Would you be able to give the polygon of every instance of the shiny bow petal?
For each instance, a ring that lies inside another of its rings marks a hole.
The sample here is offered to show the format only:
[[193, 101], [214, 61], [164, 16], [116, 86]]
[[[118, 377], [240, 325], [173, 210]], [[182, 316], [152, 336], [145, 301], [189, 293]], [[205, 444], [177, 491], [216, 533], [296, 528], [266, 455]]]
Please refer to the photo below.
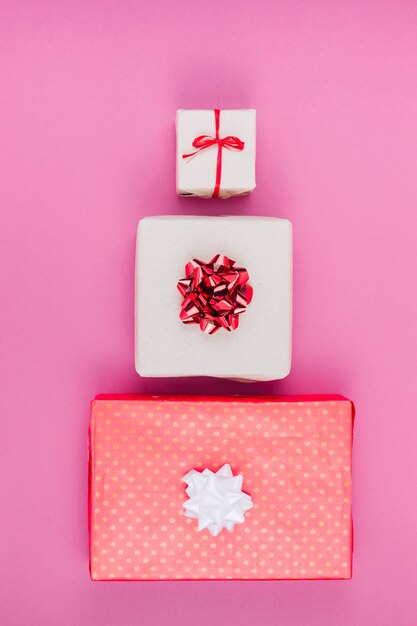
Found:
[[181, 307], [180, 318], [184, 324], [194, 323], [199, 324], [202, 331], [208, 334], [212, 334], [223, 328], [229, 331], [237, 329], [239, 324], [239, 315], [244, 312], [252, 299], [253, 293], [252, 287], [248, 283], [249, 275], [246, 269], [241, 267], [235, 267], [235, 262], [224, 255], [218, 254], [208, 263], [193, 258], [185, 267], [186, 276], [178, 281], [177, 286], [178, 290], [183, 297], [183, 301]]

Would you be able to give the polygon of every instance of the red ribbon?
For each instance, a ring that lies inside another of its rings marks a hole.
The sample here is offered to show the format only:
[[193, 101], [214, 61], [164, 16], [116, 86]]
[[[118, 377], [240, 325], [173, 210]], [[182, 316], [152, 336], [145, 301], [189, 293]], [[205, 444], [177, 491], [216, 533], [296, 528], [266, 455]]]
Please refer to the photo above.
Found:
[[245, 144], [238, 137], [232, 136], [227, 136], [221, 139], [219, 135], [220, 123], [220, 109], [214, 109], [215, 119], [215, 130], [216, 136], [202, 135], [195, 138], [191, 145], [196, 148], [196, 151], [188, 154], [183, 154], [181, 157], [185, 159], [195, 155], [201, 151], [217, 144], [218, 148], [215, 185], [212, 197], [219, 197], [221, 176], [222, 168], [222, 149], [225, 148], [232, 150], [242, 151]]
[[252, 298], [253, 292], [252, 287], [248, 284], [249, 276], [247, 270], [241, 267], [235, 267], [235, 261], [218, 253], [208, 264], [197, 259], [192, 259], [185, 267], [186, 277], [178, 281], [177, 287], [184, 299], [181, 306], [180, 318], [185, 324], [190, 323], [199, 324], [202, 331], [211, 335], [221, 328], [231, 331], [239, 327], [239, 315], [245, 311]]

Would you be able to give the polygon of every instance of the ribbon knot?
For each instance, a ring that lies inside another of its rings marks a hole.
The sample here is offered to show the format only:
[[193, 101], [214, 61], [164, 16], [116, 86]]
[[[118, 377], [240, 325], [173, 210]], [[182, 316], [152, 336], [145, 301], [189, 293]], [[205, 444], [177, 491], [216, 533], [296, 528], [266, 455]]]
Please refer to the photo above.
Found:
[[185, 159], [191, 157], [197, 154], [201, 151], [216, 145], [218, 146], [216, 173], [216, 178], [215, 185], [212, 197], [219, 197], [220, 188], [222, 165], [222, 149], [225, 148], [230, 150], [243, 151], [245, 143], [235, 136], [228, 136], [220, 138], [219, 134], [220, 122], [220, 109], [214, 109], [215, 119], [215, 126], [216, 136], [214, 137], [207, 135], [200, 135], [193, 140], [192, 145], [196, 150], [191, 153], [181, 155]]

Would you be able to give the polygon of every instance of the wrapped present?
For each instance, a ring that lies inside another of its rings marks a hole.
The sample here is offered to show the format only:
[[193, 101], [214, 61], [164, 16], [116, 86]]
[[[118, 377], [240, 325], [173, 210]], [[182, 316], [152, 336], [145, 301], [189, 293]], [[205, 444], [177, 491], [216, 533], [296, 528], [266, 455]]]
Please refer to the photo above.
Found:
[[199, 217], [178, 216], [146, 218], [139, 223], [137, 245], [136, 274], [136, 314], [135, 357], [137, 373], [146, 377], [212, 376], [246, 380], [269, 380], [283, 378], [289, 373], [291, 364], [292, 278], [292, 230], [290, 221], [276, 218], [234, 217]]
[[287, 397], [168, 397], [127, 396], [99, 396], [92, 402], [90, 428], [89, 467], [90, 521], [90, 565], [92, 580], [278, 579], [349, 579], [351, 574], [352, 536], [351, 503], [351, 451], [354, 408], [350, 401], [340, 396]]
[[255, 186], [256, 111], [252, 109], [234, 110], [178, 110], [176, 120], [177, 144], [177, 193], [182, 196], [217, 197], [223, 198], [251, 193]]

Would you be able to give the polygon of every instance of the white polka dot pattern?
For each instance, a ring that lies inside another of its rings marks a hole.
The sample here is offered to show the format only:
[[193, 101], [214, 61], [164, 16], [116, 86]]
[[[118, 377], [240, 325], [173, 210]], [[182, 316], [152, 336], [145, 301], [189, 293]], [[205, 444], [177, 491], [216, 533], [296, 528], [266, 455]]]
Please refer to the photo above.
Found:
[[[353, 407], [349, 400], [314, 400], [222, 398], [160, 398], [128, 396], [93, 400], [90, 427], [90, 566], [93, 580], [232, 579], [285, 579], [350, 578], [352, 543], [351, 520], [351, 454]], [[244, 474], [245, 491], [252, 497], [254, 508], [246, 513], [246, 523], [236, 527], [232, 533], [224, 532], [214, 539], [209, 533], [198, 533], [194, 521], [183, 516], [183, 506], [186, 496], [182, 476], [191, 469], [200, 470], [207, 467], [215, 471], [226, 462], [230, 463], [234, 473]]]

